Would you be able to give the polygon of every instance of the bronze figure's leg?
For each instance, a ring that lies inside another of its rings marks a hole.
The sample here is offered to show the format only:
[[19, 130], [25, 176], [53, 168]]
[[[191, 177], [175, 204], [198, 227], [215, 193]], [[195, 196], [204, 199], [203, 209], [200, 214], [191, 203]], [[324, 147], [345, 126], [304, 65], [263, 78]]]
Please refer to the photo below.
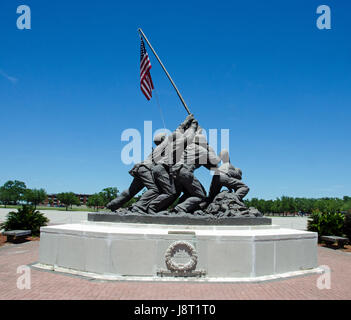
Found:
[[147, 212], [147, 209], [151, 201], [155, 199], [159, 194], [159, 190], [154, 181], [154, 179], [151, 170], [144, 166], [140, 166], [137, 173], [140, 180], [141, 180], [148, 190], [144, 193], [141, 197], [132, 207], [132, 211], [138, 211]]
[[189, 196], [186, 200], [179, 204], [175, 207], [175, 211], [180, 212], [191, 212], [196, 209], [201, 202], [206, 198], [206, 193], [205, 195], [204, 189], [199, 180], [195, 177], [193, 173], [183, 167], [179, 172], [177, 179], [179, 183]]
[[175, 186], [173, 178], [169, 174], [166, 169], [163, 165], [157, 165], [152, 168], [152, 172], [154, 177], [155, 182], [159, 189], [161, 194], [159, 195], [152, 201], [150, 203], [148, 210], [149, 213], [153, 213], [165, 210], [175, 201], [178, 196]]

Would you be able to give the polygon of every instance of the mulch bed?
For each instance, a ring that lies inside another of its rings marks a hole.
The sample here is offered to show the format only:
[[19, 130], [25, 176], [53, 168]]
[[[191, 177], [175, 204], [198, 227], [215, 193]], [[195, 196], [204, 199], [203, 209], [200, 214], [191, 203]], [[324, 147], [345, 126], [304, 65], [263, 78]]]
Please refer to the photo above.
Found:
[[0, 247], [6, 242], [7, 238], [7, 237], [1, 234], [0, 235]]
[[39, 241], [40, 239], [40, 237], [34, 236], [28, 236], [26, 239], [26, 240], [31, 241]]
[[[24, 237], [23, 242], [32, 241], [39, 241], [40, 239], [40, 237], [33, 236], [29, 236], [25, 238]], [[0, 233], [0, 247], [7, 243], [7, 236], [4, 236], [4, 235]]]

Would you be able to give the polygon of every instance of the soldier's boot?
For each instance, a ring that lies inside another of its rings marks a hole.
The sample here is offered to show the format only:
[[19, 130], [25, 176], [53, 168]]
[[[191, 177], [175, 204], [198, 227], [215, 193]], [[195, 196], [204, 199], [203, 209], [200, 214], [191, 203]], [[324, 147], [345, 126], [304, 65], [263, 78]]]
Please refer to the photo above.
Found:
[[244, 197], [248, 194], [249, 190], [250, 190], [249, 187], [245, 186], [243, 186], [241, 187], [235, 191], [235, 193], [240, 201], [242, 201]]
[[144, 210], [140, 207], [135, 204], [128, 210], [134, 213], [142, 214], [146, 214], [146, 211]]

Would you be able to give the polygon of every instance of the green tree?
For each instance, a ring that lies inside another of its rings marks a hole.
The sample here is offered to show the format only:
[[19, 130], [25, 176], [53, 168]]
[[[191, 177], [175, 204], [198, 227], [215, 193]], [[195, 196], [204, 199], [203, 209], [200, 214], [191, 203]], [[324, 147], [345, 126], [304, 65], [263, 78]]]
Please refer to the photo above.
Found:
[[314, 212], [325, 213], [325, 214], [330, 213], [351, 212], [351, 197], [345, 196], [344, 195], [343, 199], [337, 198], [321, 198], [317, 199], [311, 198], [296, 198], [284, 196], [275, 200], [268, 200], [253, 198], [250, 200], [246, 199], [244, 200], [245, 204], [249, 207], [251, 206], [256, 208], [263, 213], [282, 213], [302, 211], [302, 212], [310, 214]]
[[281, 210], [281, 201], [278, 197], [276, 200], [274, 200], [272, 207], [272, 212], [277, 213], [283, 212]]
[[91, 195], [88, 200], [87, 202], [87, 206], [95, 208], [97, 211], [100, 206], [104, 206], [104, 203], [105, 199], [104, 199], [102, 194], [100, 193], [96, 193], [92, 195]]
[[294, 202], [293, 198], [285, 196], [282, 196], [280, 202], [280, 210], [285, 213], [289, 212], [294, 212], [295, 210]]
[[34, 207], [36, 210], [37, 205], [41, 203], [47, 199], [47, 194], [45, 190], [43, 189], [26, 189], [26, 191], [24, 193], [23, 199], [35, 206]]
[[79, 205], [80, 203], [80, 201], [78, 197], [72, 192], [64, 192], [66, 193], [61, 193], [57, 194], [57, 199], [66, 207], [66, 211], [67, 211], [69, 206], [75, 205]]
[[7, 190], [3, 187], [0, 187], [0, 200], [1, 204], [5, 204], [5, 209], [9, 203], [10, 203], [12, 198], [9, 190]]
[[117, 197], [119, 191], [118, 190], [116, 187], [109, 187], [104, 189], [98, 194], [100, 194], [103, 200], [103, 206], [105, 206], [111, 201]]
[[26, 186], [24, 182], [16, 180], [12, 181], [13, 180], [9, 180], [1, 187], [0, 188], [0, 200], [5, 206], [9, 204], [17, 204], [19, 200], [21, 200], [26, 189]]
[[296, 211], [301, 211], [305, 213], [311, 213], [312, 211], [313, 205], [313, 201], [312, 199], [302, 198], [296, 198], [294, 199]]
[[267, 201], [266, 202], [266, 212], [264, 213], [272, 213], [273, 211], [273, 206], [274, 202], [273, 200], [269, 200]]

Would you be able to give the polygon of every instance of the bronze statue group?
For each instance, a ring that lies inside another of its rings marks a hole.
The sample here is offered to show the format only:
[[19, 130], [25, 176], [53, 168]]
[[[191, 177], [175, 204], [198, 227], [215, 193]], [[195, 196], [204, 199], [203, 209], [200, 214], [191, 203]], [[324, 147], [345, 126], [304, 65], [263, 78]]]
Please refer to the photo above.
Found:
[[[202, 133], [202, 129], [191, 113], [185, 120], [173, 133], [168, 136], [162, 132], [154, 137], [155, 148], [146, 160], [135, 165], [129, 172], [133, 177], [133, 181], [127, 190], [123, 191], [118, 197], [106, 205], [112, 211], [116, 211], [146, 187], [147, 191], [143, 193], [139, 200], [128, 210], [140, 214], [154, 214], [165, 211], [179, 198], [177, 205], [171, 211], [175, 213], [192, 213], [198, 210], [204, 210], [218, 198], [222, 188], [227, 187], [231, 200], [239, 208], [247, 209], [242, 200], [250, 190], [242, 181], [242, 173], [240, 169], [233, 166], [230, 162], [228, 151], [223, 149], [218, 156], [208, 144], [206, 138]], [[214, 172], [208, 196], [201, 182], [195, 177], [194, 173], [201, 165]]]

